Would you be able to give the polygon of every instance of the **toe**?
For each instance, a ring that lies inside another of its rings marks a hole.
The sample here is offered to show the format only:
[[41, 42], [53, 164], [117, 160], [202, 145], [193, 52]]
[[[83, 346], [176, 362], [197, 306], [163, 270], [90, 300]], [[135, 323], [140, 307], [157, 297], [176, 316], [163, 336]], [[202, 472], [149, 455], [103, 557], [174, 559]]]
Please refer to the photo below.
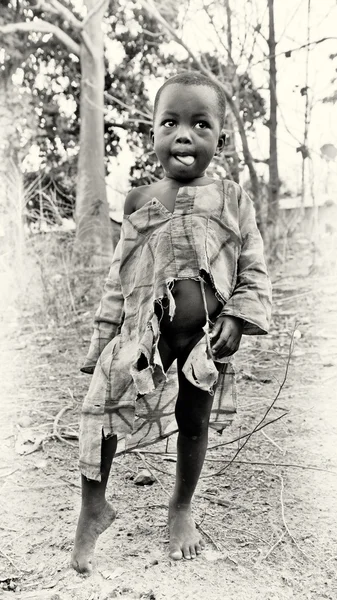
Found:
[[179, 548], [175, 547], [173, 547], [170, 551], [168, 556], [174, 560], [180, 560], [183, 558], [183, 554], [181, 550]]
[[89, 575], [92, 571], [92, 565], [90, 561], [88, 562], [79, 560], [73, 557], [71, 561], [71, 566], [79, 573], [85, 575]]
[[190, 547], [186, 545], [184, 545], [182, 549], [183, 555], [185, 559], [190, 560], [191, 558]]
[[198, 556], [201, 553], [202, 549], [200, 543], [197, 543], [195, 546], [195, 551]]

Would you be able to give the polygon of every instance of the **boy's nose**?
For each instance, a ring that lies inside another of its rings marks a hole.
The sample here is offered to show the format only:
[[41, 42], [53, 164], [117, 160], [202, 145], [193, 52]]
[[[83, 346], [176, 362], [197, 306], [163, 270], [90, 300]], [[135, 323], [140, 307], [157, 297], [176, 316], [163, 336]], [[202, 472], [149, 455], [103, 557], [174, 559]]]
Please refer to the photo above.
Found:
[[188, 127], [180, 126], [177, 131], [176, 136], [176, 142], [183, 143], [190, 143], [192, 142], [191, 135], [190, 131]]

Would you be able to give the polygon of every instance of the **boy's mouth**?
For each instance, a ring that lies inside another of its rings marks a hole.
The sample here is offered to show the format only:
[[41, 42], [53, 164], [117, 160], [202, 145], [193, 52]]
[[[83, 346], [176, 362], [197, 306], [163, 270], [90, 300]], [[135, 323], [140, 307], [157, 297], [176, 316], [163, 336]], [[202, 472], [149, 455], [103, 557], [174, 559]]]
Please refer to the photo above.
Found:
[[180, 162], [186, 166], [190, 166], [194, 163], [195, 159], [195, 157], [191, 155], [175, 155], [175, 158]]

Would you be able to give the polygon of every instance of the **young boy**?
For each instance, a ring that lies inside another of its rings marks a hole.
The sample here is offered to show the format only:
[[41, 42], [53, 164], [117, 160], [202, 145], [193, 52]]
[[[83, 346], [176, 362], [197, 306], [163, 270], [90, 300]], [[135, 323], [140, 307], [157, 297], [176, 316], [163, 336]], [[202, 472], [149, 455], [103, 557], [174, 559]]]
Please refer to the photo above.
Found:
[[78, 572], [89, 572], [96, 539], [113, 521], [115, 513], [104, 497], [118, 436], [132, 434], [137, 402], [161, 388], [165, 390], [166, 374], [173, 361], [177, 361], [179, 389], [174, 410], [178, 427], [176, 480], [169, 506], [170, 557], [175, 560], [196, 558], [204, 545], [191, 515], [191, 503], [204, 461], [207, 445], [209, 420], [213, 401], [221, 408], [227, 364], [230, 356], [238, 350], [242, 334], [266, 334], [269, 326], [271, 289], [263, 256], [263, 244], [256, 225], [253, 204], [241, 187], [231, 181], [213, 180], [205, 174], [213, 156], [223, 151], [224, 139], [221, 132], [224, 123], [225, 101], [222, 90], [210, 79], [197, 73], [182, 73], [166, 81], [155, 98], [152, 138], [155, 152], [165, 173], [161, 180], [132, 190], [126, 197], [121, 239], [116, 250], [99, 309], [96, 314], [94, 334], [83, 371], [94, 374], [82, 411], [80, 442], [80, 466], [82, 474], [82, 506], [77, 528], [72, 564]]

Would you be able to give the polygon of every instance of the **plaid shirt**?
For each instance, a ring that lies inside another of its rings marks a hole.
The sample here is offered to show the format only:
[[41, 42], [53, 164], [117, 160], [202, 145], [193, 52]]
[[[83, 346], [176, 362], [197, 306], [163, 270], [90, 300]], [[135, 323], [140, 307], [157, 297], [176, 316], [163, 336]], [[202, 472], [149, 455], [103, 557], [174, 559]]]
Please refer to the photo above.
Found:
[[[271, 286], [263, 255], [263, 243], [256, 224], [253, 203], [239, 185], [227, 180], [219, 181], [214, 180], [210, 185], [197, 187], [187, 186], [179, 188], [173, 214], [155, 197], [129, 216], [124, 217], [120, 240], [116, 248], [100, 305], [95, 315], [93, 336], [86, 360], [81, 371], [94, 374], [82, 411], [80, 443], [80, 466], [83, 474], [92, 479], [99, 479], [100, 451], [102, 427], [105, 435], [115, 433], [124, 438], [132, 437], [131, 445], [145, 445], [163, 436], [173, 415], [177, 388], [176, 371], [171, 369], [168, 378], [163, 370], [157, 345], [160, 334], [160, 324], [154, 312], [154, 303], [165, 296], [169, 299], [169, 314], [174, 317], [175, 303], [171, 290], [176, 280], [187, 279], [203, 280], [203, 273], [208, 274], [218, 298], [223, 304], [221, 314], [239, 317], [244, 321], [243, 334], [264, 334], [268, 332], [271, 309]], [[232, 364], [226, 363], [215, 368], [209, 352], [208, 321], [205, 327], [205, 340], [198, 346], [193, 367], [198, 367], [202, 386], [215, 394], [211, 421], [217, 429], [223, 429], [235, 411], [235, 379]], [[147, 368], [138, 370], [138, 360], [142, 354], [147, 360]]]

